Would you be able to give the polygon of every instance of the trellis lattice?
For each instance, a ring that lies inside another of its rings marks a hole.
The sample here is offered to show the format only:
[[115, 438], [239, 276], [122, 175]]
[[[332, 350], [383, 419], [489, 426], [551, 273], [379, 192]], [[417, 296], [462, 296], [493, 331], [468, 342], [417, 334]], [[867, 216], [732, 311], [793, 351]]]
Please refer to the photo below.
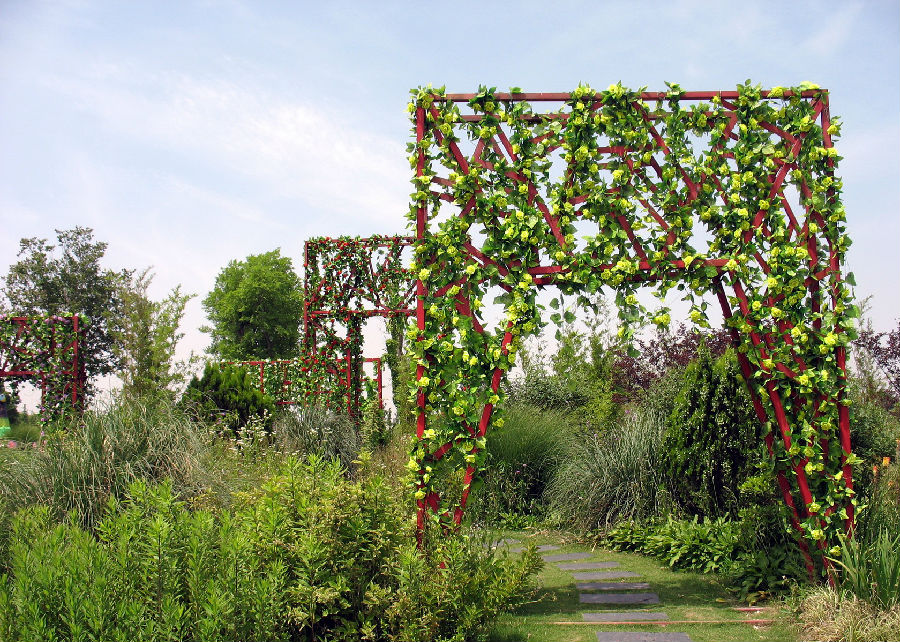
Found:
[[349, 413], [359, 415], [359, 402], [362, 392], [362, 330], [365, 320], [372, 317], [394, 318], [414, 315], [414, 278], [404, 264], [404, 253], [412, 246], [414, 238], [395, 236], [366, 237], [315, 238], [306, 241], [304, 251], [304, 352], [321, 358], [346, 359], [350, 366], [350, 394], [353, 400]]
[[78, 315], [38, 317], [10, 316], [0, 315], [0, 377], [20, 381], [35, 380], [41, 388], [41, 413], [42, 421], [61, 414], [67, 407], [78, 408], [84, 374], [79, 352], [79, 338], [83, 325]]
[[306, 406], [316, 405], [335, 409], [343, 407], [350, 413], [353, 401], [350, 395], [350, 370], [346, 359], [332, 359], [315, 355], [305, 355], [297, 359], [284, 360], [227, 362], [247, 370], [258, 378], [260, 392], [272, 397], [276, 405], [292, 405], [296, 404]]
[[[812, 86], [764, 91], [747, 83], [735, 91], [687, 92], [672, 84], [667, 92], [630, 91], [618, 84], [601, 93], [587, 87], [559, 94], [498, 93], [485, 87], [475, 94], [448, 94], [430, 88], [415, 90], [411, 109], [415, 138], [410, 157], [416, 189], [409, 217], [416, 230], [417, 311], [416, 354], [417, 445], [409, 464], [415, 485], [420, 533], [432, 515], [447, 525], [460, 524], [473, 481], [483, 463], [485, 436], [503, 394], [501, 384], [523, 339], [542, 324], [534, 296], [538, 288], [552, 286], [582, 299], [606, 286], [615, 289], [623, 335], [630, 336], [634, 322], [647, 317], [663, 327], [670, 319], [665, 305], [650, 314], [635, 297], [637, 288], [651, 285], [662, 299], [673, 286], [684, 291], [694, 323], [708, 324], [704, 294], [715, 293], [733, 337], [787, 509], [811, 573], [839, 552], [837, 533], [853, 524], [852, 463], [845, 389], [846, 348], [856, 310], [840, 268], [848, 241], [833, 143], [840, 126], [830, 118], [827, 92]], [[454, 469], [461, 476], [461, 493], [448, 501], [436, 484], [438, 479], [453, 485]], [[501, 321], [492, 327], [484, 310], [489, 294], [503, 306]]]

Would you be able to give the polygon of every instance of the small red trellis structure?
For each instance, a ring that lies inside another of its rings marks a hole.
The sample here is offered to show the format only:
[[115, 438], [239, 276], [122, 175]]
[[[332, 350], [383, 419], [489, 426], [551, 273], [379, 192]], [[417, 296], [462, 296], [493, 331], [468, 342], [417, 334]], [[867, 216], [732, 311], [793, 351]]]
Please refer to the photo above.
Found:
[[[639, 286], [653, 285], [661, 295], [673, 287], [686, 291], [695, 322], [706, 322], [705, 293], [715, 293], [733, 338], [758, 418], [766, 429], [765, 443], [776, 465], [777, 480], [811, 575], [817, 562], [828, 569], [828, 555], [839, 555], [837, 532], [852, 528], [854, 503], [845, 373], [846, 348], [855, 308], [840, 269], [847, 240], [832, 138], [840, 127], [830, 119], [827, 92], [814, 87], [762, 91], [748, 84], [735, 91], [685, 92], [675, 85], [667, 92], [632, 92], [618, 84], [601, 93], [584, 86], [571, 93], [500, 93], [483, 88], [476, 94], [447, 94], [430, 88], [413, 91], [415, 193], [410, 218], [416, 229], [417, 311], [417, 444], [410, 466], [414, 471], [420, 533], [431, 515], [446, 525], [460, 524], [471, 485], [483, 461], [485, 436], [503, 392], [501, 384], [523, 339], [540, 326], [535, 290], [550, 286], [579, 297], [612, 286], [625, 328], [646, 313], [634, 295]], [[434, 485], [439, 465], [463, 470], [463, 489], [455, 504], [443, 509], [444, 493]], [[493, 290], [505, 311], [500, 325], [488, 329], [482, 301]], [[668, 311], [662, 308], [652, 318], [661, 325], [668, 323]], [[548, 106], [534, 112], [530, 102]]]
[[[373, 317], [407, 317], [413, 315], [414, 281], [409, 271], [403, 264], [403, 254], [412, 246], [414, 239], [400, 236], [316, 238], [306, 241], [304, 251], [304, 350], [306, 354], [333, 359], [344, 359], [350, 364], [349, 395], [354, 400], [349, 409], [351, 415], [359, 416], [359, 402], [362, 391], [362, 327], [366, 319]], [[379, 394], [381, 399], [381, 372], [379, 363]]]
[[275, 400], [276, 405], [319, 405], [329, 408], [337, 408], [343, 406], [349, 413], [353, 407], [353, 400], [350, 395], [350, 370], [347, 359], [331, 359], [310, 355], [305, 355], [297, 359], [289, 360], [251, 361], [227, 362], [258, 375], [260, 393], [267, 394]]
[[84, 373], [79, 353], [80, 319], [77, 315], [66, 316], [32, 317], [0, 317], [0, 378], [9, 378], [17, 380], [37, 380], [41, 389], [41, 414], [44, 419], [60, 413], [67, 407], [78, 408]]

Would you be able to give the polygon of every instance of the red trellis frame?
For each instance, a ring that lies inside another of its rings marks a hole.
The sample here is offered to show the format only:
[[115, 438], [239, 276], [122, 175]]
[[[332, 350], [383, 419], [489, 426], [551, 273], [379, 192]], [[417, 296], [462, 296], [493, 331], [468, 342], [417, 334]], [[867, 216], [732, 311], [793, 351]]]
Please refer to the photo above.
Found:
[[[84, 366], [79, 353], [80, 319], [78, 315], [62, 317], [54, 316], [43, 318], [21, 316], [0, 318], [0, 323], [8, 327], [0, 335], [0, 378], [33, 379], [40, 381], [42, 397], [42, 409], [48, 407], [46, 398], [51, 377], [63, 380], [60, 392], [72, 407], [77, 409], [84, 376]], [[68, 326], [69, 337], [61, 337], [60, 326]], [[36, 325], [42, 328], [40, 332], [36, 330]]]
[[[436, 127], [441, 121], [436, 105], [449, 102], [465, 105], [477, 97], [473, 94], [432, 95], [431, 102], [415, 106], [415, 163], [417, 183], [431, 198], [457, 204], [463, 216], [477, 207], [475, 195], [467, 202], [454, 202], [451, 179], [432, 174], [429, 181], [423, 142], [427, 138], [451, 158], [456, 171], [465, 176], [473, 166], [480, 165], [479, 170], [492, 171], [492, 166], [481, 157], [487, 148], [512, 161], [517, 155], [502, 129], [477, 141], [474, 151], [467, 155], [455, 141]], [[817, 261], [816, 237], [809, 233], [812, 222], [823, 230], [830, 224], [817, 213], [806, 208], [807, 221], [798, 220], [785, 193], [785, 180], [792, 163], [782, 162], [770, 173], [771, 198], [779, 199], [790, 222], [789, 231], [797, 244], [808, 248], [810, 259], [805, 283], [816, 311], [837, 301], [839, 284], [821, 292], [820, 282], [828, 276], [840, 282], [839, 249], [828, 243], [824, 265]], [[806, 507], [813, 501], [802, 460], [791, 461], [791, 472], [796, 478], [800, 501], [796, 502], [784, 471], [777, 472], [777, 482], [797, 533], [802, 535], [801, 519], [812, 518]], [[702, 264], [715, 271], [713, 288], [726, 320], [735, 315], [734, 301], [746, 316], [750, 303], [742, 282], [732, 279], [733, 299], [726, 295], [723, 277], [729, 274], [729, 258], [706, 258]], [[505, 176], [513, 180], [532, 205], [539, 209], [563, 252], [571, 252], [571, 244], [564, 242], [557, 217], [545, 203], [529, 177], [510, 169]], [[777, 434], [787, 451], [792, 445], [792, 427], [779, 394], [769, 379], [765, 389], [776, 429], [767, 433], [766, 446], [771, 455]], [[726, 136], [733, 141], [739, 138], [737, 107], [739, 92], [734, 91], [680, 92], [679, 101], [719, 101], [731, 114]], [[627, 233], [640, 268], [628, 280], [645, 283], [659, 278], [660, 267], [624, 218], [617, 221]], [[453, 448], [454, 442], [429, 447], [425, 435], [429, 421], [424, 385], [417, 394], [417, 437], [425, 445], [426, 461], [436, 463]], [[824, 148], [832, 147], [827, 91], [815, 90], [798, 93], [803, 100], [811, 101], [816, 121], [821, 128]], [[839, 405], [837, 437], [841, 451], [842, 472], [847, 488], [852, 489], [848, 407]], [[439, 513], [441, 497], [436, 491], [426, 491], [424, 462], [416, 484], [426, 495], [417, 501], [419, 531], [424, 531], [427, 512]], [[551, 286], [562, 283], [568, 268], [552, 262], [526, 269], [536, 286]], [[416, 318], [421, 340], [426, 330], [426, 310], [428, 302], [448, 295], [449, 286], [430, 292], [420, 278], [416, 284], [418, 304]], [[495, 93], [491, 99], [509, 104], [519, 101], [563, 103], [571, 99], [570, 93]], [[471, 239], [459, 249], [469, 262], [505, 273], [504, 261], [477, 247]], [[427, 199], [420, 196], [415, 203], [416, 239], [424, 247], [431, 234], [430, 221], [433, 216]], [[464, 276], [450, 285], [456, 286], [456, 314], [470, 318], [477, 332], [485, 332], [464, 292], [470, 279]], [[796, 154], [803, 143], [803, 135], [794, 136], [766, 122], [763, 126]], [[466, 465], [462, 498], [451, 519], [459, 525], [476, 467]], [[467, 426], [472, 438], [484, 436], [492, 418], [493, 404], [486, 403], [477, 425]], [[750, 328], [750, 339], [764, 357], [773, 347], [771, 334]], [[793, 380], [807, 368], [801, 359], [798, 363], [775, 363], [774, 368]], [[847, 356], [845, 347], [834, 348], [841, 376], [838, 399], [842, 399]], [[760, 371], [743, 353], [738, 353], [740, 368], [747, 381]], [[770, 420], [762, 399], [750, 390], [758, 419], [764, 424]], [[665, 271], [670, 275], [687, 271], [684, 260], [665, 260]], [[497, 367], [490, 380], [490, 391], [497, 393], [506, 370]], [[640, 101], [666, 101], [671, 95], [664, 92], [642, 92]], [[684, 171], [680, 172], [689, 189], [689, 201], [695, 198], [701, 185], [691, 183]], [[635, 149], [608, 147], [602, 152], [623, 158]], [[468, 123], [483, 123], [484, 115], [466, 112], [459, 120]], [[650, 143], [660, 154], [669, 154], [658, 133]], [[423, 255], [418, 264], [440, 270], [435, 257]], [[648, 203], [642, 202], [665, 230], [667, 222]], [[501, 348], [507, 354], [512, 336], [508, 328], [502, 339]], [[853, 505], [847, 504], [846, 528], [851, 529], [853, 522]], [[529, 116], [531, 120], [567, 118], [565, 114]], [[791, 324], [779, 324], [778, 331], [790, 340]], [[802, 537], [800, 543], [812, 574], [812, 561]], [[764, 273], [769, 275], [769, 267], [758, 253], [755, 257]], [[587, 201], [587, 196], [577, 195], [569, 201], [576, 206]], [[420, 360], [415, 380], [422, 380], [426, 369]], [[649, 131], [654, 132], [653, 114], [646, 115]], [[760, 212], [753, 225], [759, 227], [764, 213]], [[497, 214], [477, 210], [484, 219]], [[780, 299], [770, 294], [769, 305], [775, 305]], [[723, 191], [715, 176], [711, 177], [714, 187]], [[737, 344], [739, 334], [732, 328], [732, 337]], [[785, 91], [779, 97], [790, 97], [796, 93]], [[761, 92], [761, 99], [769, 99], [769, 92]], [[754, 229], [746, 231], [746, 243]], [[821, 330], [821, 321], [816, 321], [816, 330]]]
[[[318, 238], [306, 240], [304, 247], [304, 350], [306, 354], [345, 359], [349, 365], [348, 413], [359, 417], [362, 363], [375, 360], [362, 358], [362, 327], [365, 320], [374, 317], [414, 316], [413, 303], [415, 287], [413, 276], [402, 265], [402, 252], [414, 244], [413, 237], [395, 236]], [[381, 365], [378, 359], [379, 401], [383, 400]]]

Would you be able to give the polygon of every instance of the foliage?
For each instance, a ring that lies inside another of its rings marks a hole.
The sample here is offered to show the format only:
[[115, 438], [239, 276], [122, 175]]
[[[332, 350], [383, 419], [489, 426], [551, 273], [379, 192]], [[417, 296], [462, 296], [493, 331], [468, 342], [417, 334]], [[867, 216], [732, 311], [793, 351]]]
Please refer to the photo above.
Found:
[[79, 349], [87, 378], [84, 384], [84, 393], [89, 399], [94, 391], [92, 379], [116, 372], [119, 364], [114, 349], [114, 334], [121, 316], [121, 304], [118, 286], [122, 279], [130, 278], [131, 272], [127, 270], [117, 272], [103, 269], [100, 264], [105, 254], [107, 246], [106, 242], [94, 241], [92, 228], [76, 227], [70, 230], [56, 230], [58, 244], [52, 245], [46, 239], [26, 238], [20, 241], [19, 260], [11, 266], [7, 275], [5, 293], [15, 314], [62, 316], [77, 314], [81, 316], [85, 326]]
[[572, 431], [563, 439], [558, 466], [545, 494], [549, 509], [558, 519], [580, 530], [605, 529], [623, 520], [637, 520], [651, 518], [661, 513], [668, 504], [667, 497], [659, 490], [662, 485], [661, 466], [659, 451], [665, 428], [664, 417], [652, 412], [628, 410], [620, 422], [601, 433]]
[[108, 499], [122, 495], [130, 484], [137, 479], [158, 480], [169, 477], [180, 494], [192, 495], [211, 482], [203, 457], [205, 436], [182, 414], [163, 404], [123, 398], [108, 407], [89, 411], [65, 425], [65, 430], [54, 433], [44, 446], [13, 456], [0, 467], [0, 504], [10, 512], [35, 504], [48, 506], [51, 519], [60, 519], [71, 511], [82, 526], [91, 528], [99, 521]]
[[707, 330], [691, 328], [680, 322], [677, 328], [653, 326], [653, 331], [647, 338], [636, 338], [636, 352], [629, 354], [622, 351], [618, 354], [612, 371], [614, 396], [618, 402], [632, 402], [639, 401], [650, 387], [668, 372], [673, 369], [683, 370], [698, 357], [701, 343], [705, 344], [711, 356], [715, 358], [721, 357], [733, 342], [729, 332], [726, 328]]
[[550, 483], [560, 456], [560, 448], [571, 425], [567, 416], [559, 411], [545, 410], [520, 404], [510, 404], [505, 425], [488, 434], [487, 447], [489, 455], [482, 486], [471, 504], [470, 513], [473, 520], [481, 523], [507, 526], [524, 516], [540, 516], [543, 511], [543, 497], [546, 486]]
[[870, 328], [864, 329], [860, 334], [857, 345], [867, 351], [883, 374], [893, 391], [895, 398], [900, 397], [900, 320], [898, 320], [897, 327], [888, 332], [875, 332]]
[[261, 392], [277, 403], [282, 404], [320, 405], [332, 408], [346, 408], [348, 403], [347, 366], [347, 359], [332, 359], [328, 357], [311, 354], [288, 360], [258, 361], [245, 361], [223, 364], [234, 366], [247, 374], [253, 382], [261, 382], [258, 386]]
[[123, 501], [111, 503], [95, 538], [71, 522], [54, 525], [43, 509], [29, 511], [16, 518], [9, 573], [0, 582], [0, 637], [9, 641], [37, 639], [148, 640], [395, 640], [399, 642], [457, 641], [475, 639], [498, 614], [516, 606], [530, 593], [530, 578], [541, 563], [533, 550], [522, 558], [499, 555], [461, 537], [433, 543], [427, 559], [417, 554], [402, 501], [382, 477], [349, 482], [338, 464], [314, 458], [305, 463], [290, 459], [262, 489], [245, 496], [235, 512], [190, 511], [167, 484], [153, 486], [137, 481]]
[[742, 503], [739, 488], [749, 475], [761, 450], [760, 429], [733, 354], [728, 354], [714, 362], [707, 347], [701, 344], [698, 360], [690, 365], [685, 372], [683, 387], [676, 400], [662, 444], [661, 460], [665, 474], [666, 486], [676, 504], [689, 515], [715, 517], [735, 516]]
[[118, 327], [110, 331], [114, 342], [112, 350], [121, 365], [118, 374], [123, 382], [123, 391], [127, 394], [139, 397], [155, 394], [171, 394], [171, 386], [185, 382], [185, 364], [173, 364], [177, 342], [185, 335], [178, 330], [187, 303], [195, 295], [183, 295], [178, 285], [161, 301], [154, 301], [149, 298], [148, 289], [154, 277], [147, 268], [138, 275], [130, 274], [118, 283], [118, 298], [121, 303], [121, 316]]
[[181, 404], [197, 419], [214, 424], [219, 431], [235, 433], [254, 416], [270, 416], [276, 411], [272, 398], [264, 394], [258, 389], [257, 384], [244, 369], [232, 365], [207, 363], [201, 378], [193, 377], [182, 397]]
[[738, 523], [721, 518], [699, 520], [696, 516], [691, 520], [676, 520], [669, 518], [665, 522], [644, 524], [626, 523], [618, 526], [607, 533], [607, 542], [616, 550], [636, 551], [660, 559], [673, 568], [695, 570], [707, 573], [726, 570], [737, 558], [741, 541], [741, 529]]
[[289, 406], [279, 409], [272, 422], [271, 434], [273, 446], [280, 452], [298, 456], [316, 455], [326, 460], [335, 458], [348, 468], [357, 457], [360, 449], [360, 436], [355, 423], [343, 412], [330, 411], [319, 406]]
[[[883, 531], [893, 537], [900, 537], [900, 464], [875, 465], [876, 474], [873, 481], [862, 496], [866, 507], [862, 512], [857, 522], [856, 538], [863, 542], [870, 543]], [[900, 442], [897, 449], [900, 451]]]
[[873, 466], [881, 464], [884, 457], [890, 457], [895, 454], [898, 440], [900, 440], [900, 420], [888, 412], [879, 403], [865, 399], [857, 386], [851, 385], [850, 392], [851, 404], [849, 412], [854, 451], [863, 464], [854, 469], [854, 487], [861, 496], [866, 494], [872, 482], [873, 476]]
[[391, 429], [387, 422], [385, 411], [379, 399], [375, 383], [367, 378], [364, 382], [366, 394], [362, 406], [362, 412], [360, 432], [363, 442], [368, 448], [373, 449], [386, 446], [391, 440]]
[[291, 358], [299, 354], [300, 326], [303, 309], [303, 292], [301, 280], [294, 271], [291, 258], [281, 256], [280, 248], [269, 252], [249, 256], [243, 261], [233, 260], [219, 272], [213, 289], [202, 302], [211, 324], [201, 329], [211, 334], [211, 344], [207, 352], [225, 360], [243, 360], [258, 359], [267, 360]]
[[892, 536], [884, 529], [868, 541], [863, 542], [855, 538], [847, 539], [841, 538], [840, 558], [832, 559], [841, 568], [840, 579], [840, 586], [860, 599], [869, 602], [878, 609], [889, 610], [900, 605], [900, 535]]
[[[420, 512], [458, 520], [468, 489], [445, 512], [438, 509], [435, 467], [461, 467], [469, 480], [485, 465], [484, 436], [502, 394], [498, 382], [512, 366], [523, 339], [541, 327], [535, 296], [538, 285], [556, 285], [566, 294], [585, 296], [607, 286], [615, 288], [623, 339], [630, 340], [635, 324], [649, 316], [660, 326], [669, 324], [667, 309], [648, 316], [635, 293], [646, 282], [653, 282], [660, 297], [676, 286], [685, 291], [694, 323], [707, 324], [705, 293], [720, 292], [744, 364], [754, 376], [748, 383], [772, 420], [766, 427], [781, 436], [772, 443], [777, 470], [798, 487], [803, 498], [793, 509], [811, 549], [818, 552], [834, 543], [855, 501], [842, 472], [856, 460], [846, 450], [846, 424], [842, 424], [845, 352], [858, 311], [839, 269], [849, 243], [835, 165], [839, 158], [832, 144], [841, 127], [822, 110], [827, 93], [810, 84], [765, 92], [747, 82], [730, 96], [714, 95], [708, 103], [687, 98], [679, 85], [655, 94], [636, 93], [618, 84], [601, 93], [582, 85], [569, 94], [560, 113], [538, 114], [526, 102], [482, 86], [468, 103], [469, 115], [441, 89], [417, 88], [409, 107], [416, 126], [416, 142], [409, 145], [414, 188], [409, 216], [419, 230], [414, 269], [426, 292], [422, 329], [410, 334], [418, 372], [412, 394], [432, 423], [421, 431], [410, 465]], [[483, 329], [481, 311], [490, 290], [501, 290], [502, 319], [496, 328]], [[575, 242], [578, 222], [596, 225], [597, 235]], [[797, 189], [798, 209], [789, 208], [785, 186]], [[556, 152], [566, 166], [551, 171]], [[466, 249], [477, 232], [480, 248]], [[446, 201], [454, 211], [440, 211]]]

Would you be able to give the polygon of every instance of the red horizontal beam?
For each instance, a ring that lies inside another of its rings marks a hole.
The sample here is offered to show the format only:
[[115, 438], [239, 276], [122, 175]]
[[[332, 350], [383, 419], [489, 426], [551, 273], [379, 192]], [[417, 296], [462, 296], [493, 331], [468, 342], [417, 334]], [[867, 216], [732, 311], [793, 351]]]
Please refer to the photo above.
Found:
[[[493, 95], [494, 100], [540, 102], [563, 102], [569, 100], [572, 96], [571, 92], [547, 93], [505, 93], [501, 92]], [[689, 91], [680, 93], [679, 100], [711, 100], [714, 96], [727, 100], [737, 100], [741, 95], [736, 91]], [[477, 96], [473, 93], [451, 93], [444, 96], [435, 96], [435, 101], [468, 102]], [[666, 100], [670, 95], [666, 92], [640, 92], [639, 97], [643, 100]], [[812, 98], [822, 93], [827, 93], [828, 89], [819, 89], [815, 90], [806, 90], [798, 93], [803, 98]], [[782, 94], [774, 98], [789, 98], [798, 94], [789, 90], [784, 90]], [[770, 90], [765, 90], [760, 93], [762, 98], [769, 98]], [[593, 99], [600, 99], [603, 92], [599, 92], [593, 95]], [[590, 100], [590, 95], [582, 97]]]

